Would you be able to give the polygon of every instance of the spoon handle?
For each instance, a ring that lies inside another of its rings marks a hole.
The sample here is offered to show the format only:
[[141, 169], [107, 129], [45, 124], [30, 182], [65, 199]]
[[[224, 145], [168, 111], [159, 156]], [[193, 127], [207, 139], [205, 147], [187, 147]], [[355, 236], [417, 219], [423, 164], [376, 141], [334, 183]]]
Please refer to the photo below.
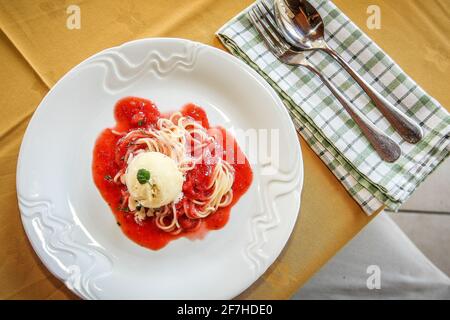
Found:
[[361, 87], [371, 99], [375, 105], [405, 141], [414, 144], [420, 141], [423, 137], [423, 132], [420, 126], [407, 116], [395, 107], [384, 97], [371, 86], [357, 73], [351, 67], [338, 53], [327, 45], [320, 49], [322, 49], [336, 59], [339, 63], [354, 79]]
[[358, 125], [368, 140], [382, 159], [387, 162], [394, 162], [401, 156], [401, 150], [398, 144], [386, 135], [371, 122], [365, 115], [352, 105], [344, 95], [324, 76], [314, 67], [308, 63], [302, 64], [311, 71], [320, 77], [323, 82], [330, 90], [339, 101], [352, 118]]

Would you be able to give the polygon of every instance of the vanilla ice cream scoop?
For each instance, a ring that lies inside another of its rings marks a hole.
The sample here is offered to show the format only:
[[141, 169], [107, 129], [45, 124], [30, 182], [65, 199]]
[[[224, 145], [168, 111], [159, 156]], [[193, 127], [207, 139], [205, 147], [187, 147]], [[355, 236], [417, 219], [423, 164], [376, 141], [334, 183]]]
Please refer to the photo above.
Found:
[[183, 179], [183, 175], [179, 170], [175, 161], [169, 157], [159, 152], [144, 152], [135, 156], [128, 165], [125, 176], [126, 185], [131, 196], [143, 206], [149, 208], [158, 208], [174, 201], [179, 197], [182, 191]]

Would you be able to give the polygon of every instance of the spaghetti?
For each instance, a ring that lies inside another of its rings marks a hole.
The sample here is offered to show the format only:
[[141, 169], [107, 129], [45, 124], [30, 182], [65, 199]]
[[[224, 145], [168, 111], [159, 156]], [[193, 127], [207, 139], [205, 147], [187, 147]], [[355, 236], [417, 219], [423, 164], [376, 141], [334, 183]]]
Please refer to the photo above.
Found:
[[[116, 131], [112, 133], [123, 137], [117, 142], [119, 150], [126, 146], [124, 161], [128, 165], [136, 155], [143, 152], [159, 152], [169, 157], [177, 163], [179, 169], [185, 177], [196, 165], [204, 162], [207, 157], [211, 161], [211, 150], [215, 154], [220, 154], [220, 149], [216, 143], [215, 137], [209, 135], [207, 131], [202, 125], [191, 118], [183, 116], [180, 112], [175, 112], [167, 118], [161, 118], [157, 121], [156, 126], [145, 129], [136, 129], [124, 134]], [[227, 206], [231, 203], [233, 196], [232, 186], [234, 181], [234, 169], [228, 162], [217, 157], [213, 172], [203, 197], [194, 194], [182, 195], [181, 201], [182, 205], [177, 206], [177, 201], [156, 209], [143, 207], [127, 190], [123, 194], [123, 204], [128, 206], [129, 210], [134, 213], [135, 218], [138, 223], [147, 218], [155, 217], [156, 225], [161, 229], [167, 232], [179, 233], [182, 228], [178, 221], [178, 216], [183, 215], [191, 219], [197, 219], [204, 218], [215, 212], [218, 208]], [[125, 185], [126, 164], [114, 177], [114, 182]]]
[[[200, 237], [207, 231], [221, 229], [227, 222], [231, 208], [250, 186], [252, 179], [251, 167], [233, 137], [222, 127], [210, 127], [206, 113], [198, 106], [191, 104], [185, 106], [178, 112], [162, 115], [151, 101], [135, 97], [128, 97], [118, 101], [115, 107], [115, 117], [117, 122], [114, 128], [103, 130], [95, 144], [92, 167], [95, 184], [115, 215], [119, 226], [129, 238], [141, 245], [154, 250], [164, 247], [168, 242], [181, 236]], [[142, 166], [147, 166], [148, 172], [139, 177], [139, 172], [144, 173]]]

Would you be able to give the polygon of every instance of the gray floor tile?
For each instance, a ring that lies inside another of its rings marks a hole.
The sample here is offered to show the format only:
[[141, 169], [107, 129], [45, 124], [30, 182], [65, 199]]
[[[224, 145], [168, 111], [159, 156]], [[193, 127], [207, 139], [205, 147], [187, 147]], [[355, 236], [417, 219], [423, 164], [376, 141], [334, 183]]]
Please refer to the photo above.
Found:
[[[390, 216], [405, 233], [424, 254], [439, 268], [448, 275], [450, 275], [450, 215], [446, 214], [425, 214], [405, 212], [398, 213], [388, 213]], [[448, 193], [446, 197], [450, 196]]]
[[421, 184], [408, 201], [403, 204], [400, 210], [421, 211], [427, 211], [450, 212], [450, 159], [447, 159]]

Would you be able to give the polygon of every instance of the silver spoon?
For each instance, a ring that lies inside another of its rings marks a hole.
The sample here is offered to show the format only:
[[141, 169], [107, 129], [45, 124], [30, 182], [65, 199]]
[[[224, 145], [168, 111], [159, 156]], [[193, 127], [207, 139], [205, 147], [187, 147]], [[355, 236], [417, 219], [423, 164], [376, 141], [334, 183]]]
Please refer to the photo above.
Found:
[[296, 48], [301, 51], [320, 50], [326, 52], [336, 59], [339, 63], [355, 80], [372, 100], [375, 105], [391, 124], [404, 140], [413, 144], [419, 142], [423, 137], [423, 132], [420, 126], [406, 115], [392, 105], [388, 100], [375, 90], [361, 77], [351, 67], [337, 52], [328, 46], [324, 39], [324, 26], [322, 18], [315, 8], [307, 0], [274, 0], [274, 9], [276, 20], [281, 32], [287, 41]]
[[260, 34], [269, 50], [283, 63], [294, 66], [301, 66], [306, 68], [318, 76], [335, 96], [354, 121], [357, 123], [363, 133], [379, 155], [382, 160], [389, 162], [394, 162], [401, 156], [401, 150], [398, 144], [386, 135], [371, 122], [367, 119], [363, 113], [353, 106], [339, 90], [324, 76], [313, 66], [307, 60], [304, 53], [292, 50], [291, 45], [287, 44], [278, 32], [272, 13], [263, 0], [261, 1], [247, 13], [252, 23]]

